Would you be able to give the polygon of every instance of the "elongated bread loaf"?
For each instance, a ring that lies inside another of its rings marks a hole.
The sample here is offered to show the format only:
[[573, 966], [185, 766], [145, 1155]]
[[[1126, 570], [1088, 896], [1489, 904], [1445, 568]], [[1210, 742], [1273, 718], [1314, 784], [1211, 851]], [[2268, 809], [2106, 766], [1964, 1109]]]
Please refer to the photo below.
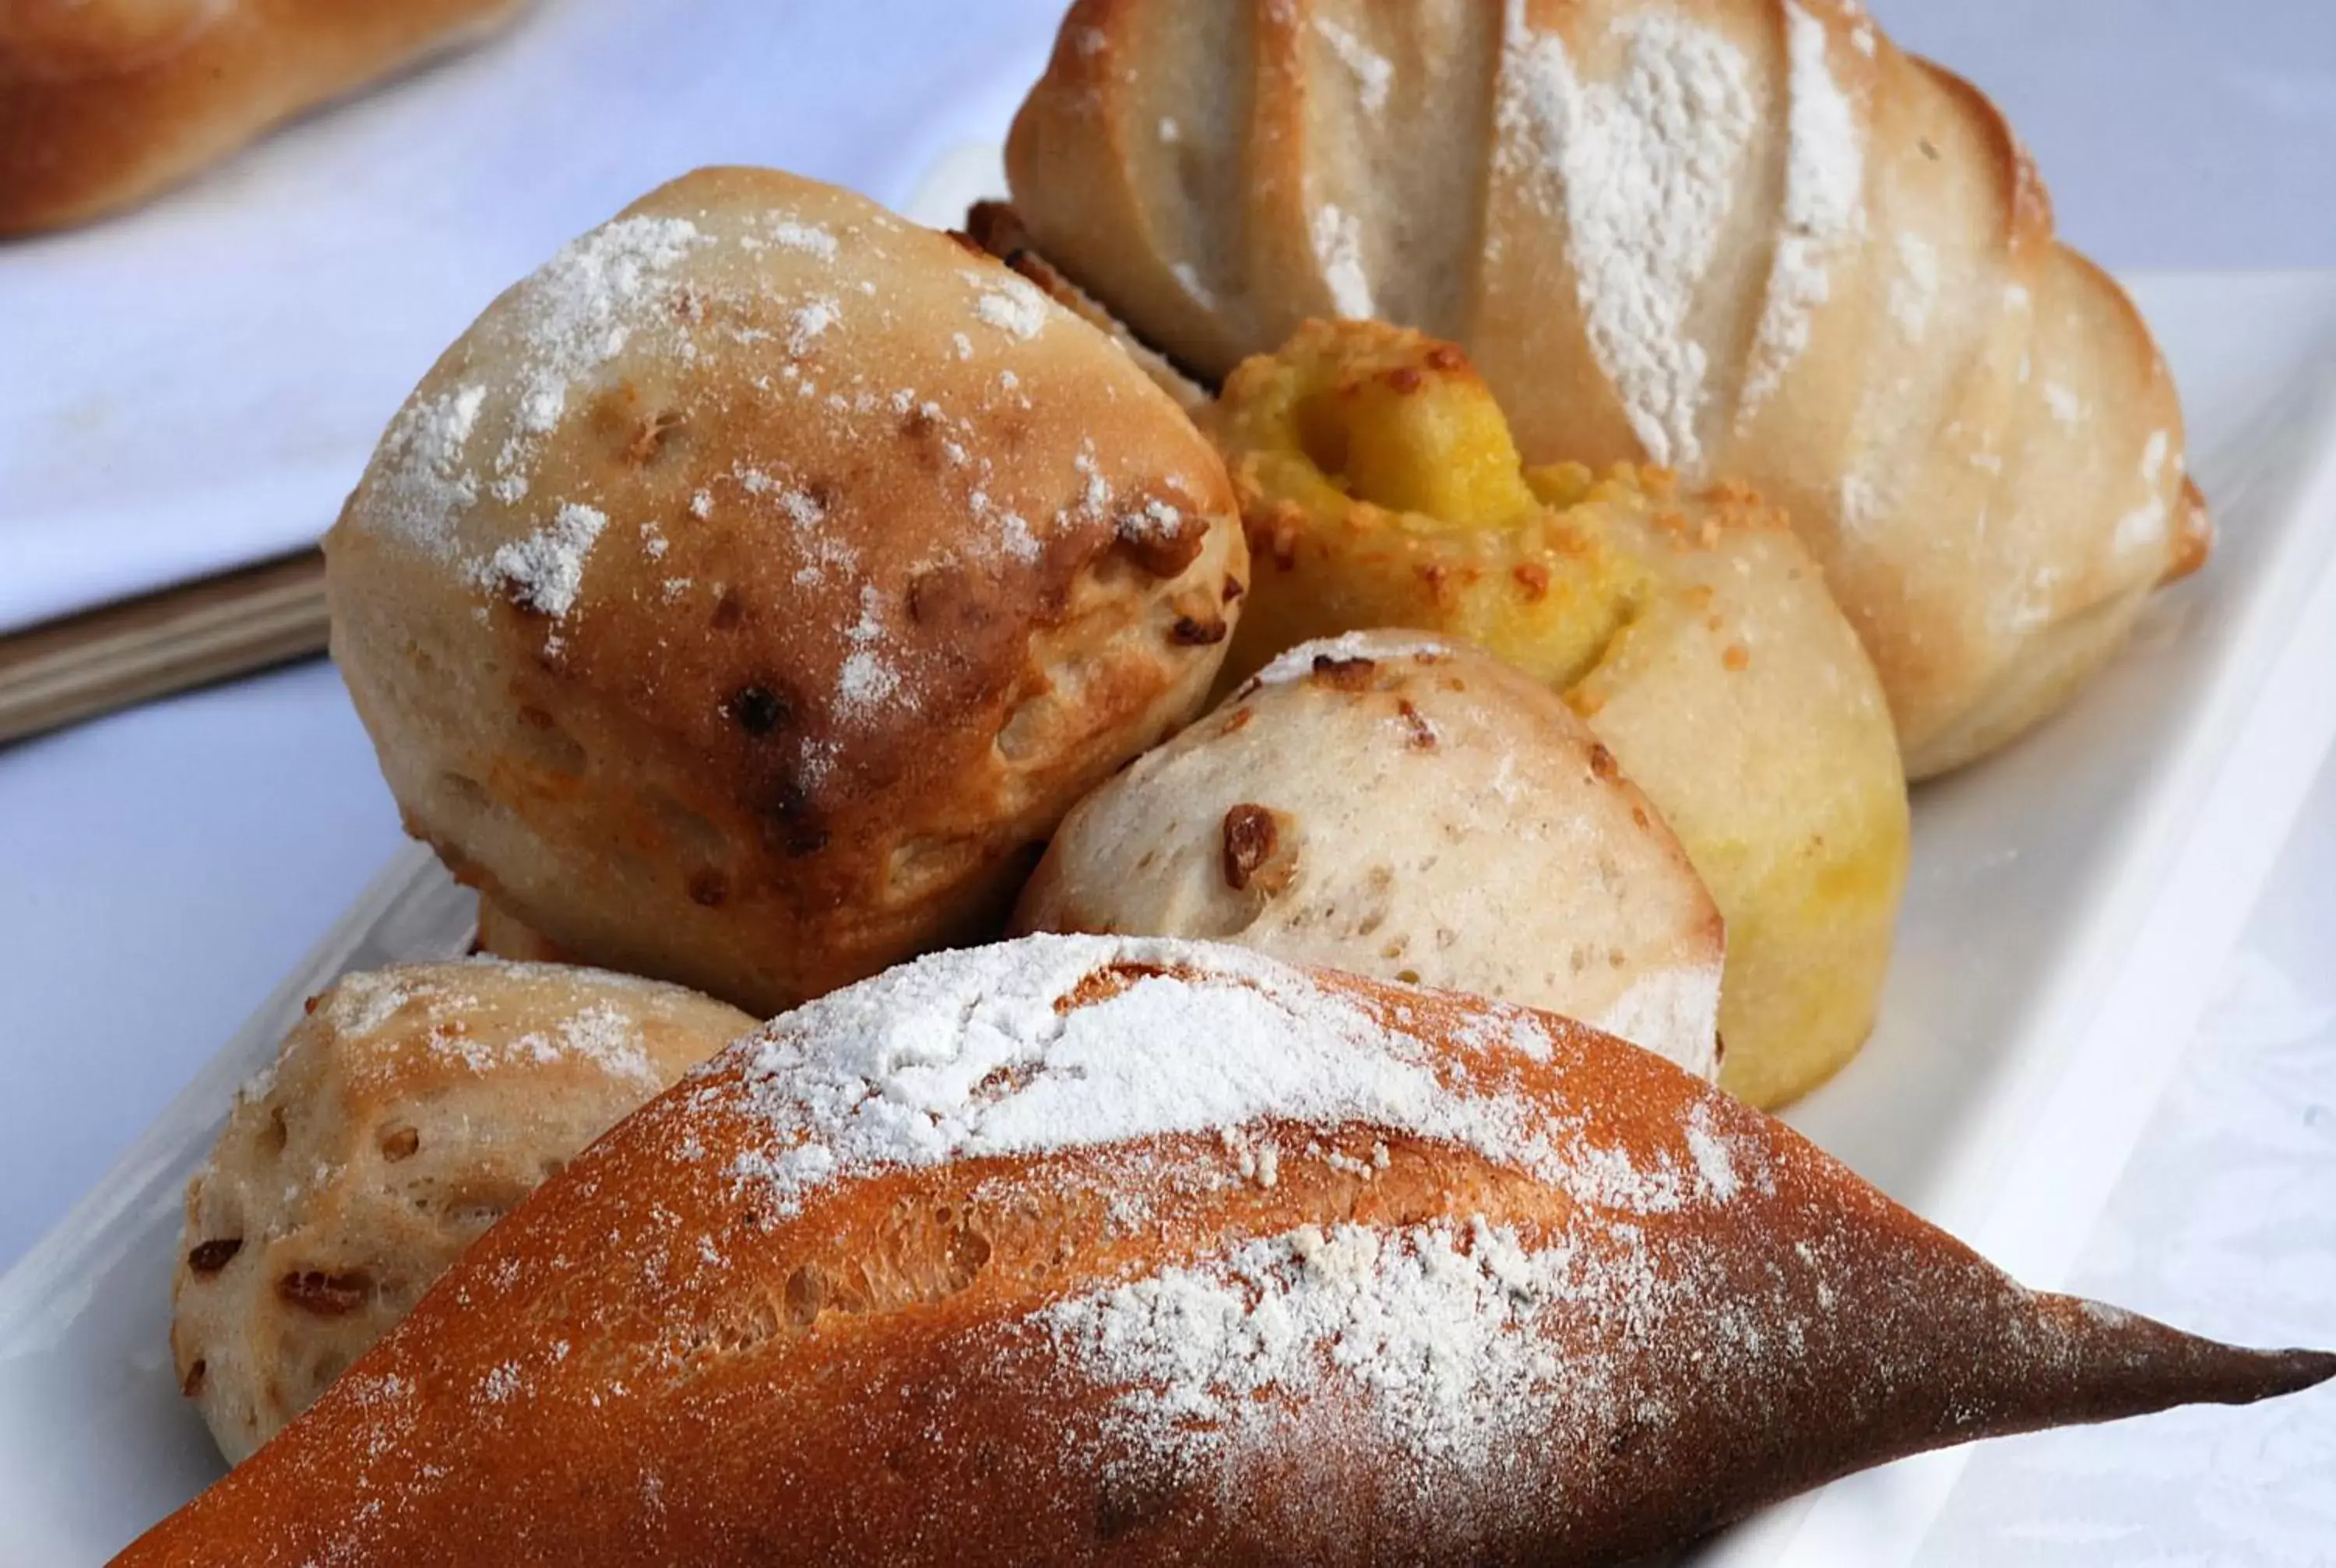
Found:
[[2029, 158], [1992, 103], [1968, 83], [1894, 49], [1851, 0], [1459, 0], [1406, 6], [1339, 0], [1078, 0], [1007, 144], [1012, 198], [1037, 250], [1151, 344], [1212, 380], [1316, 316], [1382, 317], [1464, 344], [1511, 414], [1527, 461], [1655, 462], [1691, 481], [1741, 479], [1791, 513], [1877, 662], [1914, 777], [1942, 771], [1993, 748], [2059, 705], [2118, 644], [2152, 587], [2203, 560], [2210, 528], [2185, 472], [2180, 405], [2147, 330], [2115, 283], [2055, 239], [2049, 200]]
[[272, 1444], [118, 1558], [123, 1565], [807, 1563], [1610, 1562], [1708, 1530], [1768, 1499], [1889, 1456], [1991, 1433], [2291, 1391], [2336, 1374], [2336, 1356], [2231, 1349], [2072, 1298], [2031, 1295], [1782, 1127], [1650, 1055], [1546, 1014], [1284, 966], [1239, 950], [1179, 942], [1041, 937], [924, 959], [776, 1019], [616, 1128], [482, 1239], [404, 1323]]
[[498, 25], [519, 11], [523, 0], [12, 0], [0, 9], [0, 235], [64, 226], [139, 202], [223, 157], [280, 122]]

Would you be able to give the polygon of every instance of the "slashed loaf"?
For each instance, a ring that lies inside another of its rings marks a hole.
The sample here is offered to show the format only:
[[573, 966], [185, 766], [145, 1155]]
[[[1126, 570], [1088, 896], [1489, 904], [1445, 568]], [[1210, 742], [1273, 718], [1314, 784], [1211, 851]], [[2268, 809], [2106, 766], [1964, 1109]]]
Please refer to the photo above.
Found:
[[2029, 155], [1994, 105], [1965, 82], [1895, 49], [1853, 0], [1464, 0], [1409, 5], [1348, 0], [1078, 0], [1014, 126], [1006, 158], [1014, 204], [1037, 251], [1148, 343], [1212, 382], [1314, 317], [1380, 317], [1462, 343], [1510, 411], [1529, 462], [1655, 463], [1694, 482], [1742, 480], [1790, 514], [1875, 659], [1916, 778], [1981, 756], [2054, 709], [2118, 646], [2153, 588], [2203, 560], [2212, 530], [2185, 470], [2182, 413], [2167, 371], [2133, 305], [2107, 276], [2055, 239], [2049, 200]]

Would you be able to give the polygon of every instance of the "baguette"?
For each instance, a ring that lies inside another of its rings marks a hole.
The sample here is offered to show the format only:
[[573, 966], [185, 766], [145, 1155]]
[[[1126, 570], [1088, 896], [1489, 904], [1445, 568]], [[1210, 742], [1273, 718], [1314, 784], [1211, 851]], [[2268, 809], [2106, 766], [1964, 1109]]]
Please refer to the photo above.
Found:
[[118, 1557], [122, 1568], [813, 1563], [1611, 1562], [1706, 1532], [1772, 1498], [1893, 1456], [1973, 1437], [2204, 1401], [2246, 1402], [2326, 1380], [2336, 1355], [2233, 1349], [2075, 1299], [2030, 1294], [1784, 1128], [1655, 1057], [1547, 1014], [1279, 964], [1208, 944], [1041, 937], [924, 959], [774, 1020], [616, 1128], [480, 1241], [404, 1321], [277, 1439]]

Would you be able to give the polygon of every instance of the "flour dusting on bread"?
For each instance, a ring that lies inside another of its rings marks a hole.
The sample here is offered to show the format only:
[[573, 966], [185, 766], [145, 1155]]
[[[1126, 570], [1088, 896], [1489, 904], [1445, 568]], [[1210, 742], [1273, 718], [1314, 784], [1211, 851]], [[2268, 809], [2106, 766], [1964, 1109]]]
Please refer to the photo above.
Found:
[[1562, 1040], [1562, 1022], [1495, 1002], [1471, 1002], [1506, 1026], [1436, 1041], [1289, 966], [1233, 947], [1169, 940], [1035, 935], [991, 947], [930, 955], [795, 1009], [742, 1044], [745, 1103], [771, 1134], [766, 1145], [740, 1154], [732, 1172], [790, 1213], [826, 1184], [889, 1169], [928, 1166], [990, 1154], [1047, 1153], [1291, 1123], [1323, 1130], [1358, 1125], [1465, 1147], [1611, 1209], [1661, 1214], [1698, 1200], [1684, 1150], [1647, 1164], [1556, 1126], [1509, 1088], [1511, 1054], [1547, 1061]]
[[519, 362], [514, 431], [495, 454], [493, 492], [505, 502], [516, 502], [530, 492], [530, 465], [539, 439], [558, 425], [574, 389], [624, 351], [638, 333], [656, 329], [680, 341], [686, 335], [669, 319], [660, 317], [667, 297], [667, 275], [693, 250], [714, 242], [693, 223], [678, 217], [620, 217], [573, 242], [522, 285], [515, 319]]
[[1856, 105], [1827, 64], [1828, 33], [1825, 24], [1795, 0], [1786, 0], [1788, 92], [1786, 170], [1782, 228], [1777, 238], [1767, 299], [1739, 396], [1737, 420], [1748, 420], [1776, 390], [1809, 345], [1814, 312], [1832, 296], [1830, 268], [1864, 238], [1864, 155]]
[[[1036, 936], [988, 948], [931, 955], [807, 1005], [769, 1025], [750, 1051], [749, 1093], [774, 1135], [772, 1153], [743, 1155], [736, 1167], [791, 1209], [815, 1187], [854, 1173], [1000, 1153], [1075, 1149], [1281, 1119], [1324, 1126], [1360, 1121], [1452, 1142], [1558, 1174], [1559, 1152], [1531, 1133], [1525, 1108], [1492, 1082], [1474, 1083], [1464, 1069], [1293, 969], [1234, 950], [1172, 940]], [[1082, 1004], [1076, 988], [1098, 974], [1125, 976], [1125, 989]]]
[[1310, 224], [1310, 239], [1335, 314], [1349, 319], [1368, 319], [1375, 314], [1373, 291], [1364, 265], [1359, 219], [1334, 205], [1326, 204], [1317, 209]]
[[[1366, 44], [1360, 37], [1328, 16], [1316, 16], [1313, 23], [1315, 30], [1355, 81], [1358, 103], [1366, 114], [1378, 114], [1387, 105], [1394, 75], [1393, 63]], [[1163, 140], [1173, 141], [1174, 137], [1163, 135]], [[1163, 124], [1173, 125], [1173, 120]]]
[[1703, 455], [1698, 430], [1707, 397], [1708, 354], [1688, 329], [1698, 289], [1716, 254], [1751, 141], [1755, 112], [1747, 63], [1735, 45], [1715, 32], [1666, 13], [1634, 14], [1616, 25], [1629, 50], [1622, 76], [1614, 83], [1582, 81], [1560, 38], [1532, 30], [1521, 0], [1509, 0], [1496, 116], [1504, 134], [1494, 158], [1518, 171], [1549, 182], [1566, 219], [1567, 249], [1591, 347], [1650, 460], [1692, 470]]
[[1068, 1365], [1113, 1390], [1105, 1428], [1131, 1446], [1172, 1452], [1190, 1460], [1236, 1446], [1267, 1450], [1286, 1438], [1289, 1402], [1352, 1391], [1376, 1436], [1416, 1456], [1482, 1465], [1531, 1426], [1547, 1426], [1564, 1388], [1564, 1360], [1534, 1320], [1572, 1287], [1569, 1252], [1529, 1250], [1514, 1229], [1478, 1221], [1381, 1230], [1358, 1225], [1311, 1226], [1248, 1243], [1209, 1263], [1169, 1270], [1056, 1304], [1039, 1316]]
[[501, 545], [488, 560], [485, 574], [489, 581], [527, 607], [559, 619], [572, 609], [581, 587], [585, 562], [608, 523], [606, 514], [590, 506], [568, 502], [560, 506], [552, 522], [530, 536]]
[[1195, 708], [1222, 657], [1246, 558], [1228, 477], [1203, 434], [1112, 343], [1004, 267], [845, 192], [765, 170], [702, 170], [653, 193], [493, 302], [417, 388], [326, 546], [336, 653], [411, 825], [569, 953], [689, 982], [767, 1016], [940, 941], [965, 940], [1078, 794]]

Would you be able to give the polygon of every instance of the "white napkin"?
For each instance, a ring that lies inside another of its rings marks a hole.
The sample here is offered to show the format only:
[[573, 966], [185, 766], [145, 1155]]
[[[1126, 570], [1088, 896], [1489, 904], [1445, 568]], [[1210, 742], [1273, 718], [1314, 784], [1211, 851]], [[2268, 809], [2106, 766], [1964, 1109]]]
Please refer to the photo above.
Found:
[[0, 631], [302, 546], [328, 526], [388, 419], [432, 361], [489, 300], [572, 238], [660, 181], [706, 162], [777, 164], [899, 202], [942, 152], [965, 141], [995, 142], [1052, 40], [1062, 0], [773, 5], [766, 0], [548, 0], [483, 46], [300, 121], [148, 208], [62, 235], [0, 245]]

